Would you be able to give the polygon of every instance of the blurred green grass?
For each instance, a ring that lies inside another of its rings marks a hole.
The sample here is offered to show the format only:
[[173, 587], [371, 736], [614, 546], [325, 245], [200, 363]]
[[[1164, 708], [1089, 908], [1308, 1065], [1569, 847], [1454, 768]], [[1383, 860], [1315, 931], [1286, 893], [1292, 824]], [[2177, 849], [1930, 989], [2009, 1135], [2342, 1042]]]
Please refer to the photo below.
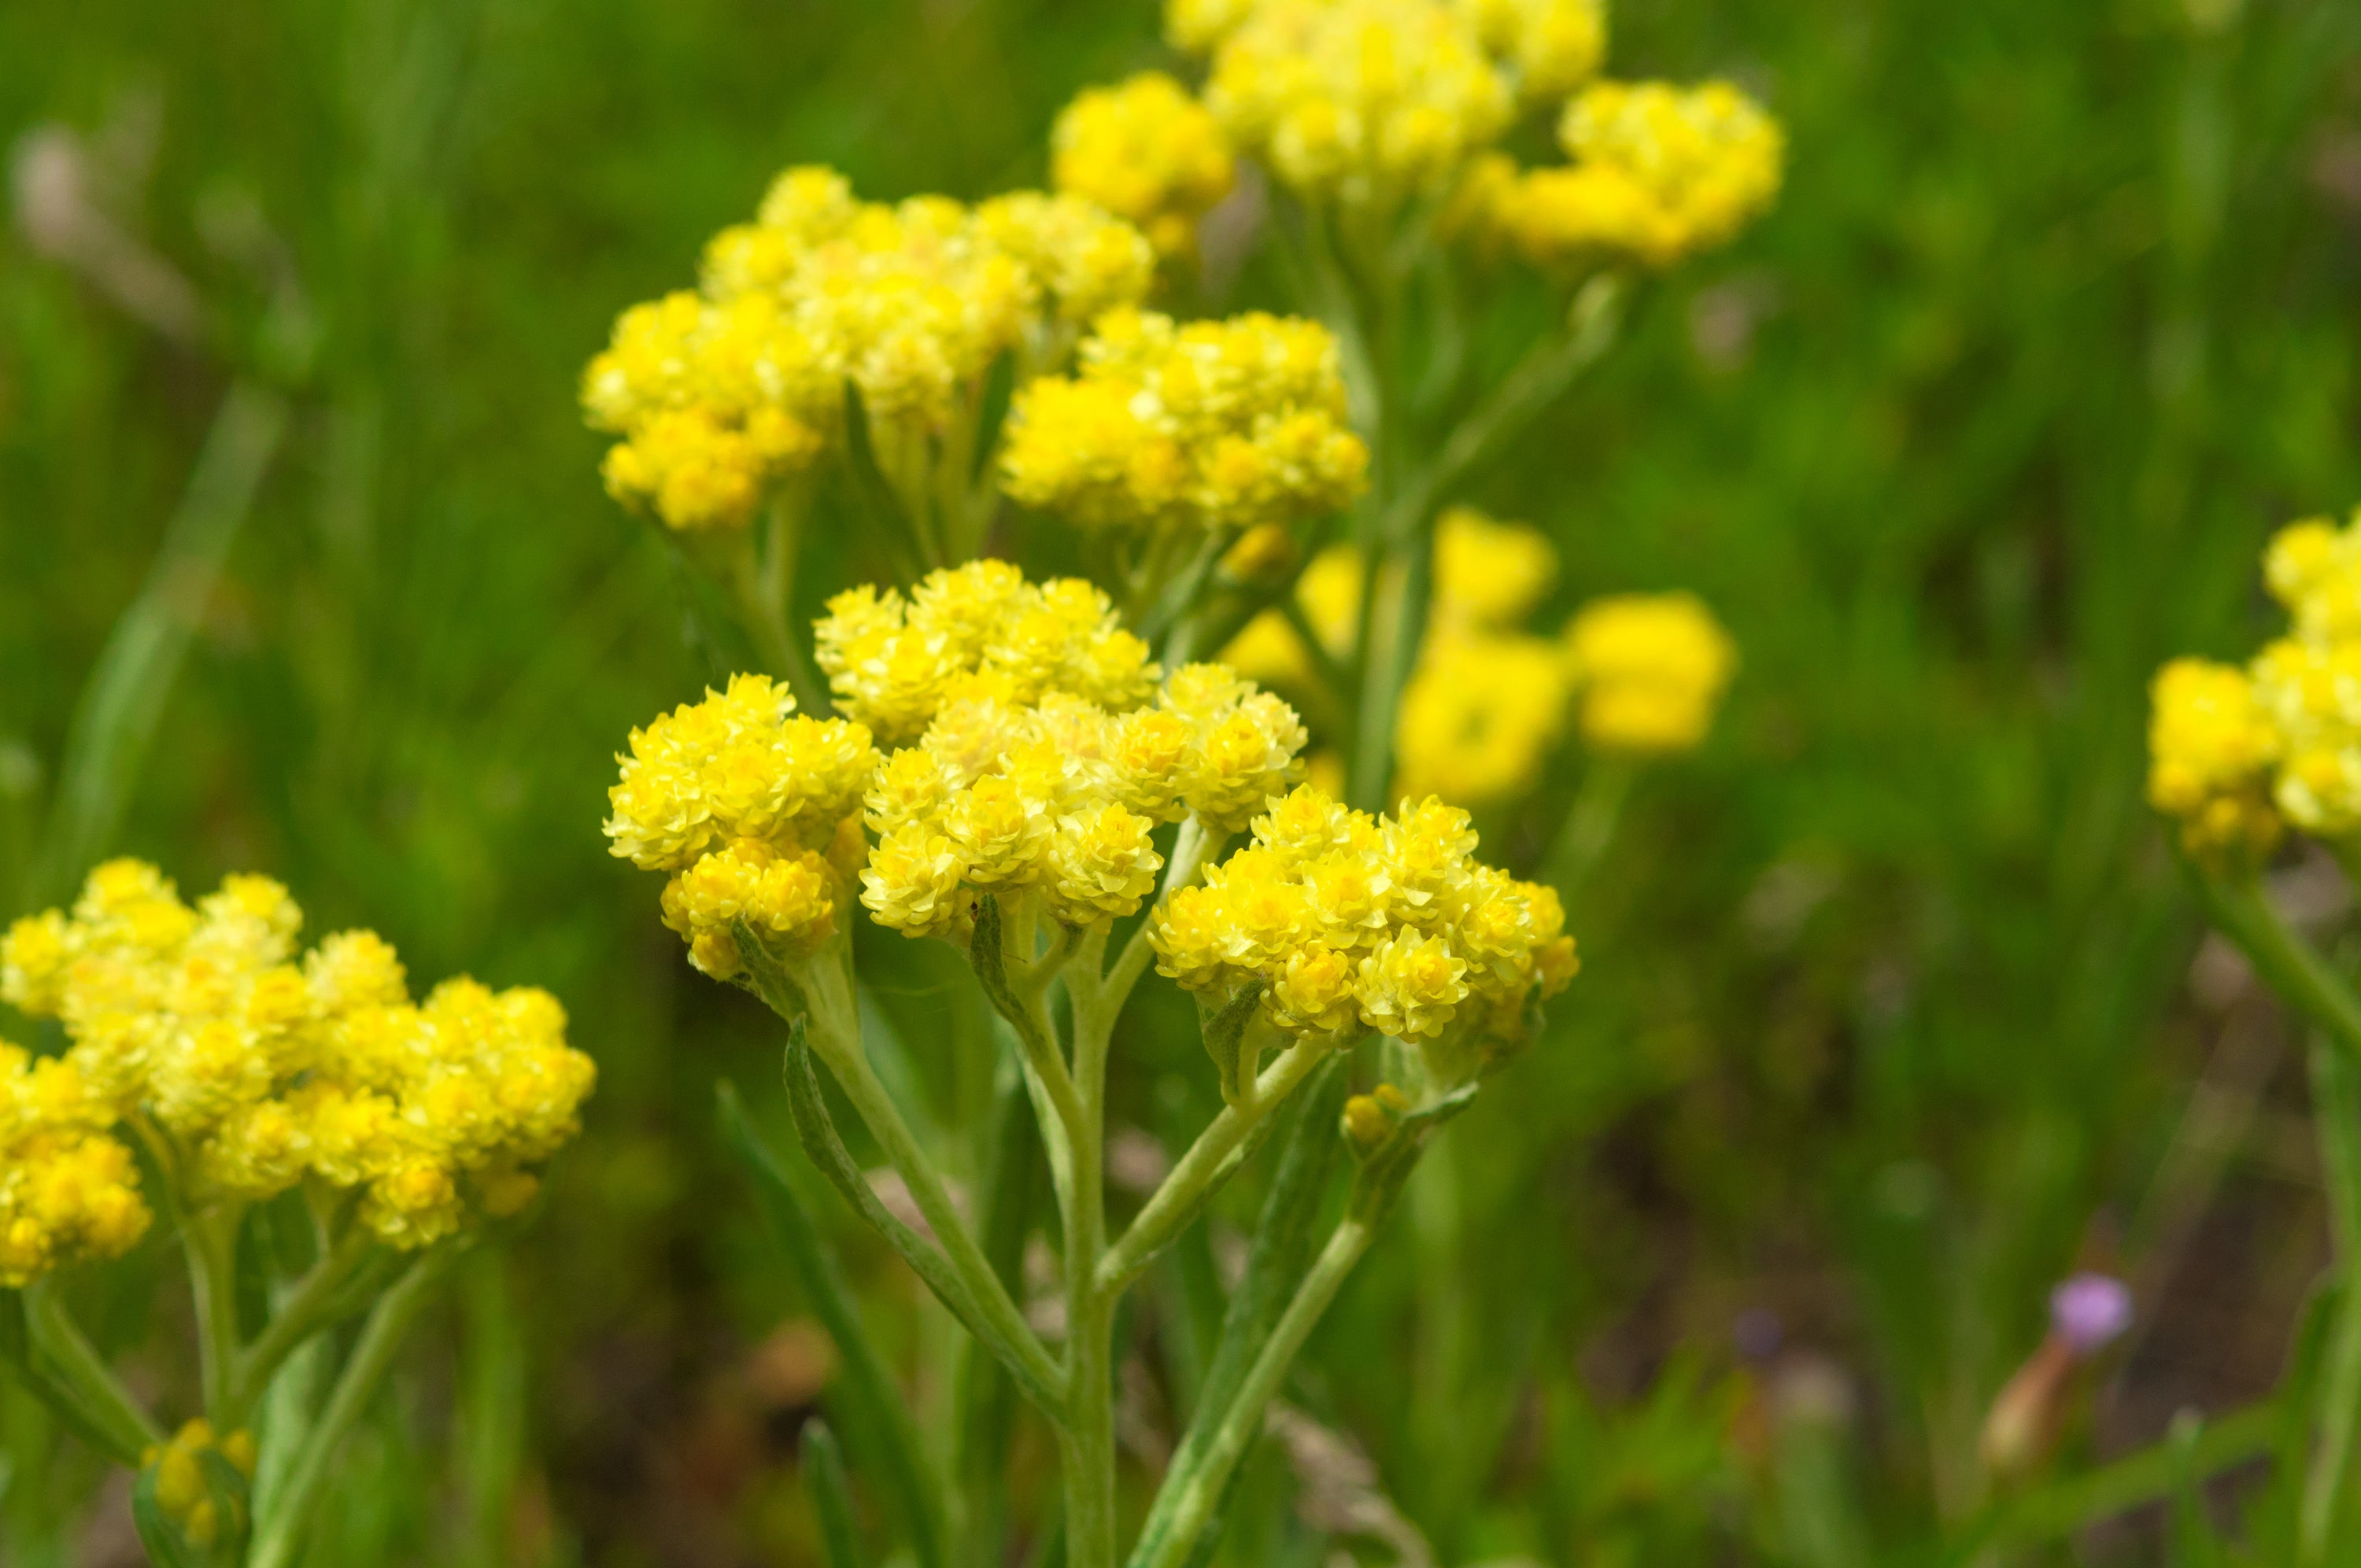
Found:
[[[1656, 774], [1574, 914], [1587, 972], [1510, 1094], [1489, 1096], [1320, 1338], [1297, 1395], [1367, 1443], [1386, 1486], [1447, 1560], [1862, 1562], [1963, 1512], [1982, 1405], [2038, 1336], [2048, 1286], [2081, 1260], [2136, 1268], [2158, 1241], [2146, 1196], [2219, 1022], [2182, 992], [2196, 926], [2139, 800], [2144, 680], [2162, 656], [2252, 644], [2256, 549], [2285, 518], [2361, 501], [2361, 12], [2333, 0], [1861, 5], [1839, 0], [1679, 0], [1616, 16], [1620, 74], [1740, 75], [1789, 124], [1789, 189], [1758, 234], [1649, 292], [1631, 341], [1481, 488], [1491, 510], [1543, 523], [1566, 554], [1565, 596], [1677, 585], [1699, 591], [1736, 630], [1746, 662], [1728, 721], [1705, 756]], [[205, 6], [20, 0], [0, 12], [0, 137], [44, 125], [155, 130], [138, 221], [228, 323], [211, 348], [173, 345], [12, 235], [0, 248], [0, 897], [30, 908], [47, 798], [82, 684], [133, 596], [268, 297], [297, 289], [319, 337], [287, 444], [203, 620], [118, 843], [194, 885], [249, 864], [288, 880], [322, 929], [376, 925], [427, 981], [457, 970], [555, 988], [603, 1073], [590, 1124], [500, 1296], [471, 1289], [461, 1340], [522, 1314], [525, 1454], [466, 1550], [606, 1563], [723, 1563], [809, 1541], [779, 1425], [735, 1387], [745, 1345], [796, 1305], [709, 1132], [718, 1074], [769, 1088], [774, 1047], [752, 1007], [687, 975], [641, 880], [605, 857], [596, 823], [624, 730], [702, 682], [662, 548], [600, 494], [573, 380], [617, 308], [685, 280], [698, 245], [789, 161], [834, 161], [868, 194], [981, 193], [1039, 179], [1048, 120], [1075, 87], [1164, 59], [1148, 3], [553, 4], [548, 0], [233, 0]], [[2305, 1191], [2233, 1188], [2260, 1255], [2243, 1285], [2189, 1264], [2158, 1289], [2213, 1301], [2263, 1348], [2133, 1365], [2124, 1411], [2259, 1393], [2319, 1244]], [[1843, 1389], [1836, 1460], [1818, 1491], [1723, 1437], [1732, 1399], [1775, 1407], [1800, 1364]], [[441, 1523], [353, 1518], [334, 1561], [441, 1561]], [[428, 1350], [388, 1432], [448, 1424], [457, 1361]], [[1791, 1351], [1727, 1384], [1731, 1324], [1748, 1308], [1777, 1313]], [[894, 1334], [924, 1333], [906, 1279], [855, 1245]], [[369, 1460], [396, 1491], [443, 1488], [435, 1455]], [[1137, 1062], [1122, 1093], [1148, 1124], [1170, 1062]], [[921, 995], [897, 1003], [922, 1058], [936, 1019]], [[1294, 1562], [1303, 1540], [1270, 1510], [1268, 1557]], [[1285, 1491], [1275, 1458], [1247, 1487]]]

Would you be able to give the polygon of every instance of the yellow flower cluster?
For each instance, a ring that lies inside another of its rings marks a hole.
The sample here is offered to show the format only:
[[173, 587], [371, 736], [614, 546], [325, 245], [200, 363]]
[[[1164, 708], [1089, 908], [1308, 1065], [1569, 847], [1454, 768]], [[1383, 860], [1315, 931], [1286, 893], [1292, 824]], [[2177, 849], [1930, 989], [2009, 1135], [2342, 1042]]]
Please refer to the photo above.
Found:
[[1260, 0], [1218, 38], [1205, 100], [1235, 144], [1256, 154], [1281, 181], [1303, 197], [1381, 210], [1411, 194], [1444, 189], [1468, 159], [1507, 130], [1515, 104], [1514, 89], [1488, 53], [1472, 10], [1432, 0]]
[[1543, 266], [1627, 256], [1659, 269], [1728, 241], [1774, 201], [1783, 177], [1784, 136], [1778, 125], [1741, 90], [1723, 81], [1687, 89], [1652, 82], [1595, 82], [1566, 105], [1559, 140], [1574, 161], [1569, 165], [1519, 172], [1503, 159], [1489, 159], [1471, 172], [1461, 198], [1462, 212]]
[[[1556, 553], [1540, 531], [1460, 507], [1437, 521], [1432, 613], [1417, 665], [1401, 696], [1395, 734], [1400, 794], [1477, 806], [1509, 799], [1532, 787], [1564, 732], [1569, 705], [1579, 692], [1581, 730], [1594, 748], [1622, 751], [1660, 751], [1693, 746], [1702, 738], [1735, 661], [1730, 642], [1702, 606], [1686, 595], [1619, 597], [1598, 601], [1576, 617], [1562, 642], [1519, 630], [1554, 583]], [[1349, 657], [1366, 573], [1356, 547], [1337, 544], [1312, 559], [1298, 581], [1297, 600], [1304, 620], [1334, 660]], [[1288, 689], [1312, 681], [1311, 659], [1288, 618], [1274, 609], [1256, 618], [1223, 653], [1224, 660], [1246, 674]]]
[[1153, 252], [1139, 232], [1081, 198], [1017, 192], [972, 207], [937, 196], [892, 204], [858, 202], [841, 175], [801, 167], [778, 177], [753, 223], [722, 230], [707, 247], [702, 288], [631, 307], [618, 320], [610, 345], [586, 367], [581, 398], [590, 425], [620, 435], [603, 467], [610, 493], [676, 530], [694, 532], [742, 527], [772, 487], [814, 465], [836, 443], [847, 384], [858, 389], [889, 475], [917, 462], [929, 444], [973, 422], [992, 364], [1012, 351], [1037, 366], [1055, 362], [1082, 323], [1105, 310], [1143, 298], [1152, 280]]
[[1701, 602], [1686, 593], [1615, 596], [1592, 602], [1578, 612], [1565, 631], [1573, 675], [1580, 692], [1580, 727], [1586, 742], [1601, 751], [1645, 754], [1688, 750], [1702, 741], [1738, 659], [1733, 642]]
[[1079, 579], [1031, 585], [1005, 563], [982, 562], [930, 576], [909, 599], [864, 588], [840, 597], [817, 631], [822, 663], [843, 702], [907, 744], [886, 760], [866, 798], [868, 824], [881, 836], [863, 873], [863, 902], [880, 924], [916, 936], [965, 937], [976, 893], [1037, 890], [1056, 917], [1077, 927], [1137, 912], [1163, 861], [1148, 841], [1156, 825], [1194, 814], [1212, 832], [1232, 831], [1292, 783], [1305, 732], [1289, 707], [1217, 665], [1187, 665], [1161, 683], [1144, 643], [1121, 629], [1104, 595]]
[[1161, 314], [1123, 309], [1101, 317], [1082, 348], [1076, 375], [1038, 378], [1019, 390], [1012, 407], [1002, 464], [1004, 489], [1016, 500], [1092, 529], [1239, 528], [1299, 521], [1340, 509], [1365, 483], [1368, 450], [1345, 425], [1345, 395], [1334, 338], [1316, 322], [1257, 313], [1182, 325]]
[[217, 1438], [212, 1424], [201, 1418], [186, 1421], [166, 1443], [151, 1446], [142, 1456], [142, 1465], [155, 1472], [154, 1497], [159, 1509], [178, 1527], [189, 1543], [202, 1551], [214, 1545], [223, 1522], [205, 1472], [205, 1455], [215, 1453], [250, 1481], [255, 1472], [259, 1453], [251, 1433], [242, 1429]]
[[984, 558], [928, 575], [906, 598], [898, 590], [862, 587], [838, 595], [815, 628], [817, 653], [840, 709], [886, 743], [904, 744], [923, 733], [944, 707], [963, 699], [989, 698], [1015, 706], [1029, 705], [1055, 691], [1114, 710], [1137, 707], [1148, 698], [1158, 674], [1146, 642], [1123, 629], [1106, 595], [1086, 581], [1068, 578], [1031, 585], [1011, 563]]
[[1454, 1036], [1521, 1039], [1528, 1001], [1560, 991], [1576, 970], [1575, 952], [1555, 893], [1473, 861], [1476, 840], [1466, 812], [1432, 798], [1387, 817], [1347, 810], [1316, 789], [1303, 785], [1254, 820], [1252, 842], [1207, 872], [1202, 883], [1176, 890], [1153, 915], [1149, 938], [1162, 971], [1186, 989], [1227, 997], [1259, 983], [1272, 1023], [1297, 1036], [1336, 1036], [1358, 1025], [1409, 1041], [1429, 1044]]
[[1181, 254], [1193, 248], [1196, 221], [1227, 194], [1235, 179], [1234, 160], [1226, 140], [1213, 116], [1170, 75], [1143, 72], [1114, 87], [1086, 89], [1059, 115], [1051, 133], [1051, 179], [1056, 190], [1086, 199], [1139, 227], [1160, 255]]
[[2157, 809], [2180, 821], [2183, 842], [2194, 854], [2261, 853], [2278, 840], [2280, 824], [2269, 800], [2270, 771], [2280, 751], [2280, 735], [2257, 700], [2254, 683], [2241, 668], [2192, 658], [2180, 658], [2162, 666], [2151, 686], [2149, 801]]
[[58, 1266], [121, 1255], [144, 1234], [151, 1217], [138, 1192], [136, 1167], [130, 1150], [107, 1131], [116, 1119], [114, 1105], [91, 1092], [77, 1065], [60, 1058], [35, 1059], [19, 1047], [0, 1041], [0, 1287], [17, 1288]]
[[2361, 829], [2361, 510], [2342, 531], [2325, 518], [2296, 522], [2276, 535], [2264, 558], [2266, 583], [2291, 617], [2292, 633], [2267, 645], [2245, 671], [2197, 660], [2175, 660], [2159, 672], [2153, 689], [2149, 800], [2180, 821], [2184, 841], [2192, 850], [2261, 852], [2276, 839], [2279, 817], [2313, 835], [2341, 839]]
[[[596, 1069], [564, 1042], [565, 1014], [552, 996], [529, 987], [497, 993], [469, 980], [449, 981], [414, 1005], [394, 951], [371, 932], [327, 937], [300, 965], [293, 959], [302, 913], [275, 882], [236, 875], [192, 909], [152, 866], [118, 860], [93, 872], [73, 908], [20, 919], [0, 945], [0, 995], [27, 1014], [60, 1016], [71, 1044], [55, 1072], [75, 1076], [75, 1096], [152, 1128], [170, 1153], [175, 1172], [200, 1199], [264, 1200], [307, 1179], [359, 1193], [359, 1217], [381, 1240], [403, 1248], [423, 1245], [459, 1227], [471, 1213], [511, 1214], [532, 1198], [537, 1179], [523, 1168], [545, 1159], [571, 1136]], [[119, 1196], [93, 1199], [136, 1234]]]
[[858, 838], [857, 814], [878, 756], [868, 728], [857, 722], [797, 715], [792, 694], [760, 674], [738, 674], [727, 686], [631, 732], [605, 828], [612, 853], [642, 868], [675, 872], [662, 896], [665, 923], [687, 939], [696, 966], [718, 978], [732, 978], [743, 970], [732, 927], [742, 918], [785, 954], [809, 951], [832, 935], [840, 879], [824, 853]]

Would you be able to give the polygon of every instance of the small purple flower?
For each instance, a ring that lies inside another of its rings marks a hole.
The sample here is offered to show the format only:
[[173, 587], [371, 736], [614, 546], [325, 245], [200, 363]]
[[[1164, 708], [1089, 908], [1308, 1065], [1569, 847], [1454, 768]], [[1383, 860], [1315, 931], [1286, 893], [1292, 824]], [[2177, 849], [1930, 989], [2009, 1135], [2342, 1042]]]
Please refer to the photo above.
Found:
[[2084, 1272], [2070, 1277], [2054, 1288], [2050, 1299], [2051, 1332], [2077, 1360], [2091, 1357], [2122, 1334], [2130, 1325], [2134, 1308], [2128, 1288], [2120, 1280], [2101, 1273]]

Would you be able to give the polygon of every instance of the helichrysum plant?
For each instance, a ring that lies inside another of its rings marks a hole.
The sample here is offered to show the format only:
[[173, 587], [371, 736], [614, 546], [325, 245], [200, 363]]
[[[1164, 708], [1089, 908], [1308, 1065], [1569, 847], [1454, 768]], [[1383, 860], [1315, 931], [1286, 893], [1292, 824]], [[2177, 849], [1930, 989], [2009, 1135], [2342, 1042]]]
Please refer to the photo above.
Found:
[[[670, 875], [662, 909], [702, 970], [747, 984], [791, 1025], [788, 1070], [805, 1135], [836, 1166], [811, 1062], [826, 1066], [907, 1184], [934, 1236], [892, 1233], [952, 1310], [998, 1354], [1060, 1434], [1069, 1545], [1075, 1562], [1111, 1562], [1115, 1550], [1113, 1341], [1122, 1296], [1238, 1165], [1273, 1116], [1311, 1077], [1373, 1036], [1384, 1036], [1383, 1084], [1347, 1103], [1337, 1130], [1363, 1163], [1355, 1199], [1199, 1453], [1170, 1474], [1142, 1550], [1150, 1563], [1186, 1560], [1301, 1342], [1367, 1245], [1426, 1135], [1532, 1036], [1541, 1003], [1572, 978], [1576, 958], [1554, 893], [1480, 864], [1465, 812], [1433, 799], [1374, 817], [1295, 782], [1305, 732], [1288, 706], [1218, 663], [1160, 670], [1095, 587], [1073, 579], [1032, 585], [1005, 562], [983, 561], [928, 575], [909, 597], [862, 587], [838, 597], [816, 638], [844, 718], [810, 719], [767, 677], [748, 674], [632, 734], [607, 829], [618, 854]], [[1018, 1310], [863, 1050], [851, 927], [856, 904], [880, 927], [957, 947], [1019, 1047], [1059, 1204], [1066, 1312], [1063, 1354], [1053, 1355]], [[1126, 1000], [1151, 965], [1192, 995], [1225, 1105], [1126, 1226], [1112, 1226], [1105, 1196], [1106, 1079]]]
[[[698, 970], [753, 992], [786, 1022], [788, 1096], [804, 1147], [1028, 1398], [1057, 1439], [1065, 1556], [1082, 1568], [1130, 1561], [1167, 1568], [1202, 1552], [1289, 1367], [1440, 1127], [1532, 1041], [1576, 963], [1559, 896], [1606, 839], [1636, 762], [1699, 745], [1736, 664], [1733, 642], [1693, 597], [1624, 593], [1555, 610], [1557, 554], [1544, 535], [1465, 505], [1488, 464], [1611, 346], [1631, 296], [1664, 269], [1731, 239], [1774, 200], [1784, 154], [1776, 122], [1735, 86], [1602, 82], [1608, 19], [1594, 0], [1176, 0], [1165, 20], [1188, 66], [1082, 92], [1047, 131], [1048, 192], [869, 202], [828, 170], [796, 168], [707, 247], [697, 287], [626, 310], [582, 381], [609, 488], [731, 605], [753, 662], [630, 736], [605, 828], [614, 853], [665, 878], [659, 908]], [[1141, 1518], [1119, 1505], [1115, 1377], [1126, 1294], [1285, 1122], [1256, 1245], [1178, 1446]], [[974, 1011], [995, 1018], [1010, 1102], [1030, 1108], [1027, 1139], [916, 1113], [863, 1030], [876, 965], [901, 967], [861, 923], [957, 954]], [[929, 1453], [909, 1416], [871, 1410], [867, 1457], [919, 1563], [1003, 1561], [1009, 1504], [959, 1422]], [[1221, 1107], [1127, 1216], [1107, 1190], [1109, 1075], [1159, 1058], [1145, 1036], [1191, 1010]], [[985, 1143], [1047, 1174], [1059, 1318], [1045, 1329], [1019, 1305], [1023, 1220], [1006, 1221]], [[1549, 800], [1540, 883], [1479, 861], [1476, 817]], [[823, 1069], [908, 1190], [913, 1217], [881, 1203], [831, 1122]], [[1257, 244], [1295, 293], [1283, 309], [1224, 313], [1218, 293]], [[1325, 1246], [1312, 1245], [1332, 1159], [1357, 1171]], [[825, 523], [845, 587], [804, 583], [797, 565]], [[863, 1332], [817, 1265], [805, 1278], [840, 1339]], [[1527, 169], [1503, 151], [1554, 135], [1565, 158]], [[892, 1381], [858, 1343], [849, 1376], [872, 1395]], [[1587, 761], [1579, 790], [1551, 789], [1576, 736]], [[1127, 1007], [1153, 970], [1189, 1001]], [[770, 1169], [742, 1115], [732, 1132]], [[795, 1201], [765, 1175], [775, 1217]]]
[[[335, 933], [298, 956], [302, 912], [276, 882], [236, 875], [192, 907], [153, 866], [118, 860], [93, 872], [74, 906], [19, 919], [0, 944], [0, 997], [28, 1017], [58, 1019], [68, 1045], [62, 1054], [40, 1058], [0, 1045], [0, 1358], [70, 1426], [138, 1474], [135, 1517], [154, 1561], [287, 1567], [321, 1496], [338, 1442], [365, 1409], [406, 1331], [456, 1252], [534, 1200], [540, 1167], [571, 1137], [595, 1075], [590, 1059], [565, 1044], [565, 1013], [546, 992], [450, 980], [418, 1002], [392, 948], [369, 931]], [[67, 1275], [121, 1257], [160, 1223], [185, 1252], [194, 1300], [199, 1377], [195, 1410], [171, 1431], [129, 1394], [74, 1321], [61, 1287]], [[362, 1320], [337, 1365], [320, 1361], [341, 1323]]]

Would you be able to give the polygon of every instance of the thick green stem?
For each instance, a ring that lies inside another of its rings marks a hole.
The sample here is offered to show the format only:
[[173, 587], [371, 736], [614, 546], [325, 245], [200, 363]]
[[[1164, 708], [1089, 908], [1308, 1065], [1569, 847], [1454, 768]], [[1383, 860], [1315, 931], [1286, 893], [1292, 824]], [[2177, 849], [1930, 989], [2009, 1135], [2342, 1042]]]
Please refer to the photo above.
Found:
[[1127, 1286], [1177, 1234], [1196, 1210], [1230, 1157], [1263, 1121], [1332, 1051], [1323, 1041], [1299, 1041], [1292, 1044], [1251, 1081], [1251, 1092], [1223, 1110], [1205, 1128], [1098, 1265], [1102, 1285], [1113, 1291]]
[[456, 1254], [439, 1247], [418, 1258], [377, 1303], [333, 1389], [299, 1464], [279, 1494], [270, 1518], [259, 1521], [247, 1568], [291, 1568], [342, 1441], [365, 1413], [408, 1332]]
[[236, 1237], [243, 1210], [232, 1203], [191, 1213], [183, 1226], [183, 1242], [191, 1277], [199, 1344], [203, 1402], [207, 1414], [217, 1425], [235, 1424], [238, 1338], [236, 1319]]
[[817, 994], [810, 1016], [812, 1044], [906, 1186], [951, 1266], [966, 1287], [978, 1310], [987, 1315], [1024, 1359], [1027, 1369], [1048, 1387], [1058, 1387], [1063, 1374], [1029, 1327], [959, 1213], [941, 1176], [911, 1131], [869, 1061], [858, 1037], [857, 1014], [849, 1020], [838, 1007], [822, 1005]]
[[1176, 1568], [1187, 1562], [1212, 1519], [1232, 1474], [1260, 1431], [1266, 1412], [1305, 1341], [1372, 1240], [1371, 1222], [1348, 1216], [1333, 1234], [1253, 1363], [1196, 1470], [1191, 1475], [1173, 1511], [1171, 1530], [1142, 1568]]
[[2352, 1469], [2356, 1427], [2361, 1424], [2361, 1064], [2324, 1046], [2314, 1046], [2312, 1059], [2314, 1097], [2313, 1113], [2329, 1198], [2336, 1265], [2342, 1285], [2320, 1399], [2321, 1432], [2301, 1499], [2299, 1528], [2299, 1564], [2310, 1568], [2328, 1563]]
[[71, 1317], [51, 1282], [31, 1285], [23, 1294], [33, 1340], [48, 1365], [43, 1370], [54, 1373], [92, 1420], [135, 1462], [144, 1448], [163, 1442], [166, 1437], [157, 1420], [126, 1391]]

